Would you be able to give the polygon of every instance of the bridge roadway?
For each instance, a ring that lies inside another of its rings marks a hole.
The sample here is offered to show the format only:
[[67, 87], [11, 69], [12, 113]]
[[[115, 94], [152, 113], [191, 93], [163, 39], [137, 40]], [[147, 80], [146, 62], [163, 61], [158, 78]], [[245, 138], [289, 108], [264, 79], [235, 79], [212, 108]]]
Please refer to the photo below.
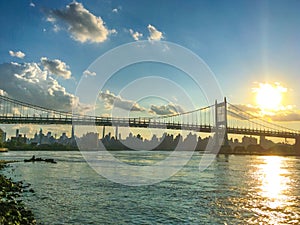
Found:
[[[126, 127], [147, 128], [167, 129], [178, 130], [182, 130], [199, 132], [210, 133], [215, 131], [214, 126], [208, 125], [183, 124], [179, 123], [156, 121], [152, 119], [144, 118], [118, 118], [104, 117], [82, 116], [74, 117], [70, 116], [64, 117], [29, 117], [7, 116], [0, 116], [0, 124], [46, 124], [53, 125], [51, 124], [70, 125], [85, 125], [94, 126], [92, 125], [101, 126], [111, 126]], [[244, 128], [231, 127], [227, 127], [227, 133], [230, 134], [251, 135], [256, 136], [279, 137], [282, 138], [295, 138], [300, 137], [300, 133], [293, 132], [287, 131], [281, 131], [267, 130]]]

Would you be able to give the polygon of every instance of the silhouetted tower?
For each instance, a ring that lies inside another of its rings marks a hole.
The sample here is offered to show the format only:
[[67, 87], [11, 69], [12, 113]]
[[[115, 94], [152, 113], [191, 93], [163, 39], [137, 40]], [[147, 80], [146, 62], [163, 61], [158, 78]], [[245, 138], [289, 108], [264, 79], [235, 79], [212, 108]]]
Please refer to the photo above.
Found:
[[72, 125], [71, 138], [73, 141], [75, 138], [75, 127], [76, 126]]
[[102, 140], [104, 140], [105, 136], [105, 126], [103, 126], [102, 135]]
[[42, 128], [40, 128], [39, 135], [39, 144], [42, 144], [42, 140], [43, 136]]
[[226, 98], [224, 98], [224, 102], [218, 103], [216, 99], [215, 104], [215, 143], [216, 147], [220, 147], [223, 145], [228, 146], [228, 141], [227, 122], [227, 102]]
[[116, 126], [115, 133], [115, 140], [118, 140], [118, 126]]

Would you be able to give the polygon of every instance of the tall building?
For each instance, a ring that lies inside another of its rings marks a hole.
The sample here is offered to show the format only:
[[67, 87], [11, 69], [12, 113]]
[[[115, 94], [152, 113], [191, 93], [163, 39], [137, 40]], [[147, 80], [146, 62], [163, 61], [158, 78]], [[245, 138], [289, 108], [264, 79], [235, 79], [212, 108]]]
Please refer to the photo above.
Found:
[[263, 148], [268, 149], [274, 146], [275, 145], [273, 141], [266, 139], [266, 137], [264, 136], [260, 136], [260, 141], [259, 143]]
[[6, 138], [6, 134], [0, 127], [0, 143], [1, 143], [5, 142]]
[[250, 145], [257, 145], [257, 139], [251, 136], [250, 137], [246, 136], [245, 135], [242, 139], [242, 144], [246, 147]]

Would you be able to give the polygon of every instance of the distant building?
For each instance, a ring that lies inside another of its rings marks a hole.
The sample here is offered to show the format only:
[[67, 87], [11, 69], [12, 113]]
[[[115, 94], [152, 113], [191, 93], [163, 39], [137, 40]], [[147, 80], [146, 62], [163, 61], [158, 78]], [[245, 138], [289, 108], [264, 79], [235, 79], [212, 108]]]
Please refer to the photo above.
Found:
[[78, 139], [78, 143], [79, 147], [85, 150], [97, 149], [99, 145], [98, 146], [99, 138], [99, 134], [97, 133], [90, 132], [84, 135], [80, 138]]
[[257, 139], [251, 136], [250, 137], [246, 136], [245, 135], [242, 139], [242, 142], [243, 146], [248, 147], [246, 146], [253, 145], [257, 145]]
[[6, 134], [0, 127], [0, 143], [2, 143], [6, 141]]
[[259, 144], [265, 149], [268, 149], [274, 146], [275, 144], [274, 142], [265, 138], [265, 136], [260, 136], [260, 140]]
[[27, 143], [27, 139], [25, 134], [23, 137], [20, 133], [18, 137], [11, 137], [11, 142], [16, 144], [18, 147], [18, 145], [22, 145]]

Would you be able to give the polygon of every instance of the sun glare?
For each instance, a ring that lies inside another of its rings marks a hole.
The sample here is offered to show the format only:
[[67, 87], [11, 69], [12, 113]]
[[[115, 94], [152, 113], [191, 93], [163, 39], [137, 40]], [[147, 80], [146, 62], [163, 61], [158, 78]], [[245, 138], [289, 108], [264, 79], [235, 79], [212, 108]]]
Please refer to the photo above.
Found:
[[282, 101], [283, 95], [287, 90], [286, 88], [282, 87], [279, 83], [275, 83], [274, 85], [267, 83], [260, 83], [258, 88], [253, 88], [253, 91], [256, 95], [256, 103], [260, 109], [264, 112], [276, 111], [280, 109], [282, 105]]

